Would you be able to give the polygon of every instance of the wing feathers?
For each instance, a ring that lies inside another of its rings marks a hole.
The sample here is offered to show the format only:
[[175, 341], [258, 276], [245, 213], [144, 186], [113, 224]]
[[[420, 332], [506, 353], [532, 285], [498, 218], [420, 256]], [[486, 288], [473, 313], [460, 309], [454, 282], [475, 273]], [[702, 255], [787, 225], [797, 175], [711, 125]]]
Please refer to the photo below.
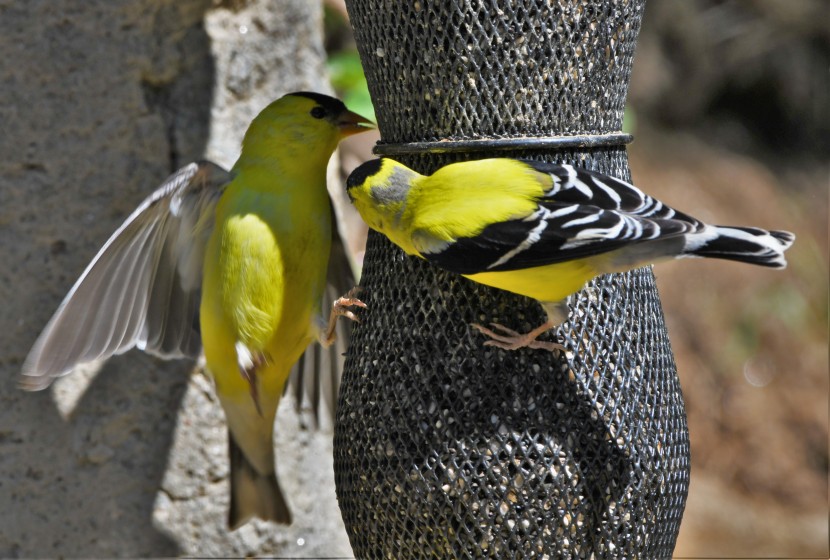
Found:
[[599, 270], [608, 271], [625, 270], [672, 256], [702, 256], [728, 259], [781, 268], [787, 264], [782, 254], [792, 241], [792, 235], [785, 232], [768, 232], [762, 229], [709, 226], [654, 199], [628, 183], [612, 177], [566, 165], [526, 161], [534, 170], [549, 177], [550, 183], [536, 200], [537, 206], [534, 212], [522, 218], [487, 225], [477, 236], [457, 239], [432, 253], [423, 253], [424, 257], [438, 266], [459, 274], [516, 270], [604, 255], [594, 262]]
[[166, 357], [194, 356], [199, 350], [198, 309], [201, 264], [206, 242], [213, 225], [213, 211], [224, 186], [231, 178], [229, 173], [209, 162], [192, 163], [173, 174], [132, 213], [105, 244], [75, 284], [30, 351], [22, 369], [24, 389], [41, 389], [47, 387], [55, 377], [66, 374], [78, 364], [111, 356], [137, 346], [149, 352]]
[[628, 245], [700, 231], [705, 227], [701, 222], [664, 205], [628, 183], [608, 176], [571, 166], [527, 161], [534, 170], [550, 176], [550, 185], [538, 199], [536, 212], [522, 218], [488, 225], [476, 236], [458, 239], [440, 251], [424, 254], [425, 258], [437, 265], [456, 273], [471, 274], [488, 271], [505, 271], [552, 264], [606, 253]]

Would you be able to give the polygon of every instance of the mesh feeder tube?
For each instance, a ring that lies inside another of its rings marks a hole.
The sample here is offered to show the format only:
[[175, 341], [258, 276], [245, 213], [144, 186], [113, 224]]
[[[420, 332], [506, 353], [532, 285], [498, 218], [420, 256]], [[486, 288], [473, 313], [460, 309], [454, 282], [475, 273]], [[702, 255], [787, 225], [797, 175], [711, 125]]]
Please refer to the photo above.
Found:
[[[370, 232], [361, 284], [368, 307], [354, 333], [341, 386], [334, 443], [334, 466], [338, 500], [356, 558], [671, 558], [689, 484], [689, 442], [683, 400], [651, 269], [600, 277], [570, 300], [571, 318], [552, 335], [568, 349], [565, 354], [526, 349], [513, 352], [483, 346], [484, 339], [469, 323], [499, 322], [525, 333], [546, 318], [536, 301], [483, 287], [407, 256], [380, 235]], [[376, 149], [425, 174], [453, 161], [498, 156], [530, 158], [572, 164], [630, 180], [621, 126], [625, 97], [645, 0], [592, 1], [567, 0], [391, 2], [387, 0], [352, 0], [347, 3], [383, 139]]]

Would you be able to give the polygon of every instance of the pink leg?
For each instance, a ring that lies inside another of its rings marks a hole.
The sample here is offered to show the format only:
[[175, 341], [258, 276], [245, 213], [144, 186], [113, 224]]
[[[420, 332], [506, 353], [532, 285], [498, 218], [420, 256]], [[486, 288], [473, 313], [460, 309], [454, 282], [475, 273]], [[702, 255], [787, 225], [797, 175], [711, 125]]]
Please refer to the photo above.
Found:
[[335, 333], [336, 322], [338, 317], [343, 316], [353, 321], [360, 322], [358, 317], [352, 311], [347, 308], [354, 307], [367, 308], [366, 304], [356, 297], [362, 289], [359, 287], [355, 287], [346, 294], [333, 302], [328, 324], [325, 333], [319, 342], [325, 347], [330, 346], [336, 338]]
[[514, 350], [525, 347], [536, 349], [543, 349], [551, 351], [557, 350], [564, 351], [565, 347], [559, 343], [540, 341], [535, 339], [540, 335], [554, 327], [556, 324], [550, 320], [524, 335], [497, 323], [491, 323], [491, 327], [505, 334], [501, 334], [478, 324], [471, 324], [477, 330], [491, 339], [483, 343], [487, 346], [493, 346], [507, 350]]

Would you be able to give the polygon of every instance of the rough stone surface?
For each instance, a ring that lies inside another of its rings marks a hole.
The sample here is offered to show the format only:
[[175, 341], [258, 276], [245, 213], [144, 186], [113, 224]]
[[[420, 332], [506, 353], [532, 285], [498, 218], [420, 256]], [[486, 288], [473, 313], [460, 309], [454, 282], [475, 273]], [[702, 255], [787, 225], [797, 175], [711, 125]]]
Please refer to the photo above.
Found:
[[27, 2], [0, 0], [0, 253], [5, 258], [0, 277], [0, 505], [0, 557], [211, 556], [272, 555], [303, 557], [351, 555], [335, 500], [331, 468], [331, 433], [312, 432], [284, 402], [278, 420], [278, 472], [296, 518], [291, 528], [255, 522], [233, 533], [226, 532], [227, 467], [225, 423], [209, 381], [189, 362], [165, 363], [136, 351], [80, 369], [45, 392], [29, 394], [17, 390], [15, 379], [26, 353], [68, 289], [103, 242], [136, 205], [176, 167], [205, 155], [227, 166], [235, 159], [244, 127], [261, 107], [288, 90], [325, 89], [320, 4], [304, 0], [212, 2], [208, 0], [31, 0]]

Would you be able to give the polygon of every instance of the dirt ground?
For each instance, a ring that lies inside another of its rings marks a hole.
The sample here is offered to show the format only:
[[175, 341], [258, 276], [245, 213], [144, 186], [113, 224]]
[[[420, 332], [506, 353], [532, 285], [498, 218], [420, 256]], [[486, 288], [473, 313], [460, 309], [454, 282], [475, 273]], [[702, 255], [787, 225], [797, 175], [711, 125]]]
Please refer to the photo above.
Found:
[[708, 146], [695, 136], [641, 129], [630, 151], [633, 180], [651, 194], [702, 219], [721, 224], [749, 225], [789, 230], [798, 236], [788, 255], [789, 267], [781, 272], [719, 261], [680, 261], [658, 265], [655, 271], [687, 407], [692, 453], [691, 488], [675, 554], [679, 558], [718, 557], [828, 557], [828, 348], [827, 175], [821, 165], [784, 175], [773, 173], [763, 162]]

